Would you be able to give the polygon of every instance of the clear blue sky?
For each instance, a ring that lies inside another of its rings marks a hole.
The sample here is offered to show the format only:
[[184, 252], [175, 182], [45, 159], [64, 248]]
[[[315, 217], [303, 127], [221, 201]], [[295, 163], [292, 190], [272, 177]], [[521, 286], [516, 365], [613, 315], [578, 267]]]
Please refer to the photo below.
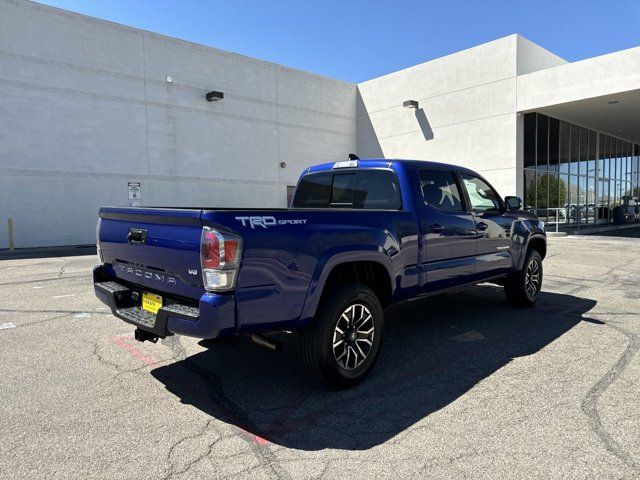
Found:
[[359, 82], [420, 63], [513, 33], [519, 33], [570, 61], [578, 60], [640, 45], [640, 0], [549, 0], [387, 1], [377, 0], [267, 1], [231, 0], [227, 1], [165, 0], [42, 0], [47, 4], [167, 35], [349, 81]]

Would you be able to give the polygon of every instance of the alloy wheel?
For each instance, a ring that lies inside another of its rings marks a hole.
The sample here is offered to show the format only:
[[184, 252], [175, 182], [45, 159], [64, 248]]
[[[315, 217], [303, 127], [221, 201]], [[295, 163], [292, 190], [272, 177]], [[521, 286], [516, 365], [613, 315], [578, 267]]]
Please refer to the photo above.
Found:
[[525, 281], [525, 285], [526, 291], [530, 298], [534, 298], [537, 294], [539, 290], [540, 286], [540, 265], [536, 260], [532, 260], [528, 265], [526, 270]]
[[335, 360], [344, 370], [352, 370], [357, 368], [363, 364], [372, 350], [375, 332], [375, 326], [372, 314], [368, 308], [362, 304], [353, 304], [346, 309], [340, 316], [335, 327], [333, 337], [332, 348]]

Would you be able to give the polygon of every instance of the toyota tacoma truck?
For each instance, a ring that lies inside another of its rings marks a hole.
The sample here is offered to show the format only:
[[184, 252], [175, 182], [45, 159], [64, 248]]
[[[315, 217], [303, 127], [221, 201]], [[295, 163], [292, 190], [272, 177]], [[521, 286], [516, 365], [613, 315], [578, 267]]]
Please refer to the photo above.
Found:
[[135, 339], [154, 341], [175, 334], [207, 339], [240, 335], [250, 336], [258, 343], [276, 350], [279, 344], [272, 334], [282, 331], [298, 334], [300, 357], [307, 370], [332, 387], [345, 388], [360, 382], [374, 366], [383, 338], [385, 309], [392, 304], [488, 282], [503, 285], [507, 301], [518, 306], [532, 306], [541, 291], [546, 242], [544, 225], [535, 215], [522, 211], [519, 197], [501, 197], [483, 177], [466, 168], [424, 161], [375, 159], [361, 160], [357, 158], [309, 167], [301, 174], [290, 209], [101, 207], [97, 229], [97, 248], [100, 264], [93, 271], [95, 294], [117, 317], [135, 326]]

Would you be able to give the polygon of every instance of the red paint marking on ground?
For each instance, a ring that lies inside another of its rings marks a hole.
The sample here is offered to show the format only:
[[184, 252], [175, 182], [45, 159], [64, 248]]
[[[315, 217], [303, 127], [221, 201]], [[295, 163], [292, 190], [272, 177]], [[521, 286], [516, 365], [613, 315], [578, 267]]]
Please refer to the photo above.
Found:
[[[123, 335], [118, 335], [111, 337], [111, 341], [116, 345], [129, 353], [137, 359], [144, 363], [147, 366], [159, 363], [158, 361], [152, 357], [146, 355], [128, 341], [133, 340], [133, 334], [125, 334]], [[256, 443], [261, 446], [265, 446], [270, 444], [270, 442], [264, 438], [258, 435], [252, 433], [239, 427], [235, 427], [242, 433], [247, 436]], [[218, 405], [223, 411], [227, 411], [225, 407]]]
[[264, 446], [269, 444], [270, 442], [262, 437], [261, 437], [239, 427], [237, 427], [243, 434], [247, 435], [250, 439], [254, 441], [261, 446]]
[[262, 446], [270, 444], [269, 443], [269, 441], [257, 435], [253, 435], [254, 439], [258, 444]]
[[147, 366], [157, 363], [157, 360], [143, 353], [137, 348], [133, 345], [128, 342], [127, 339], [131, 339], [134, 337], [130, 334], [124, 335], [111, 337], [111, 341], [116, 345], [126, 351], [134, 357], [142, 362]]

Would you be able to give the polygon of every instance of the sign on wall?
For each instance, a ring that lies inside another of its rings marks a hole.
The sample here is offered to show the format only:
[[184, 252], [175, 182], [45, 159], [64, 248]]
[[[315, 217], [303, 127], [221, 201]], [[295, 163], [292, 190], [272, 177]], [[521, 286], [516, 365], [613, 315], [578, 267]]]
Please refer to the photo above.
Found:
[[129, 200], [140, 200], [141, 196], [141, 183], [139, 182], [128, 182], [128, 192]]

